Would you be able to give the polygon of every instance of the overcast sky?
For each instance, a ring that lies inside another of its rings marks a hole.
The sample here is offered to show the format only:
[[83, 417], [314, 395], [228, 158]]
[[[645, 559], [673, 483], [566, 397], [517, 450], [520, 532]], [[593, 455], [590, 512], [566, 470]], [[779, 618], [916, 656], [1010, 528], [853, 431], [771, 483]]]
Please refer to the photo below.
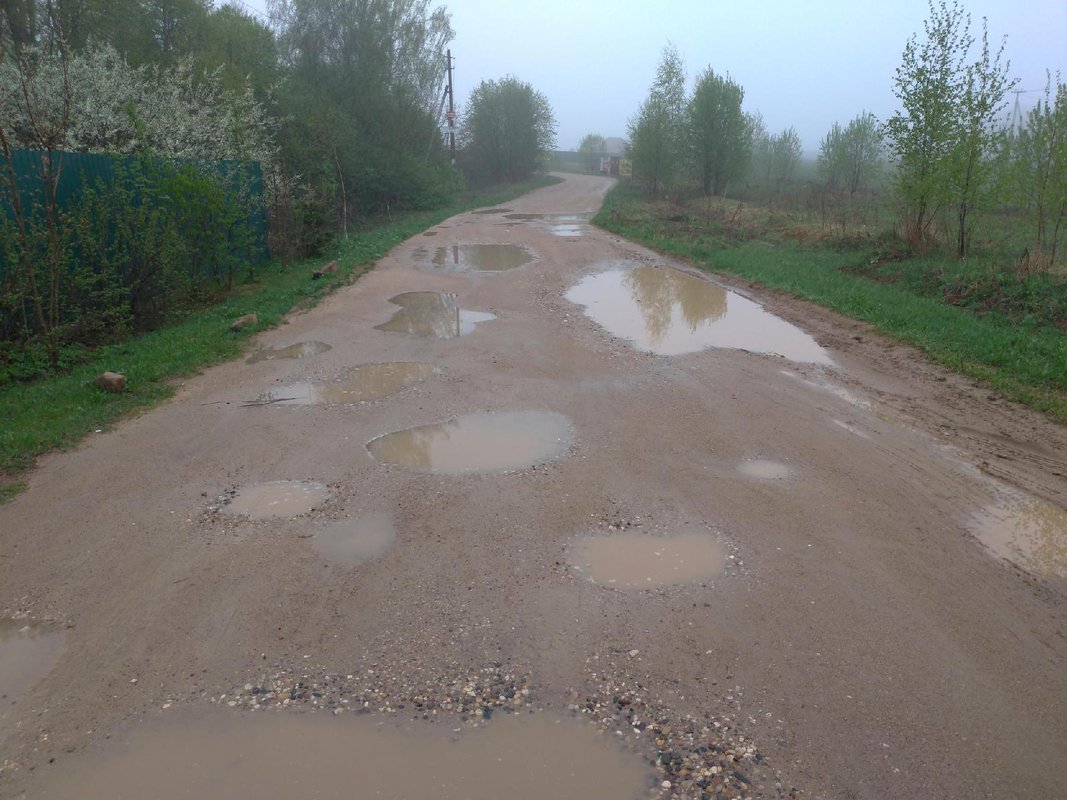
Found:
[[[709, 65], [718, 72], [728, 71], [745, 89], [745, 109], [761, 111], [771, 132], [793, 125], [809, 151], [816, 151], [819, 140], [834, 121], [845, 123], [864, 109], [888, 119], [897, 105], [892, 93], [893, 74], [909, 35], [920, 31], [929, 9], [924, 0], [525, 0], [442, 0], [453, 18], [456, 98], [461, 105], [480, 80], [515, 75], [546, 95], [556, 115], [559, 149], [574, 149], [586, 132], [625, 137], [627, 122], [645, 97], [665, 43], [672, 42], [683, 56], [690, 78]], [[985, 15], [993, 41], [1007, 34], [1006, 52], [1022, 89], [1043, 89], [1046, 69], [1067, 71], [1067, 0], [963, 0], [977, 32]], [[1023, 103], [1031, 106], [1038, 94], [1022, 94]], [[246, 0], [250, 6], [263, 8], [266, 0]]]

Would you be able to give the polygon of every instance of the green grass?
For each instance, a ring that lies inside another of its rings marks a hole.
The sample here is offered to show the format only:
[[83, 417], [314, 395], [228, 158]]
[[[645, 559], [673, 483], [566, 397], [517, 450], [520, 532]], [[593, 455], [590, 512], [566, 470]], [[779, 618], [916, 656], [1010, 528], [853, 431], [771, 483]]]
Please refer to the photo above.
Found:
[[944, 303], [939, 297], [924, 295], [910, 282], [882, 283], [855, 273], [855, 265], [872, 254], [861, 249], [806, 245], [786, 240], [731, 242], [721, 236], [693, 232], [677, 220], [658, 218], [653, 205], [645, 202], [630, 187], [617, 187], [609, 196], [595, 222], [606, 229], [642, 243], [661, 252], [689, 260], [702, 269], [736, 276], [798, 296], [867, 323], [899, 340], [916, 346], [934, 361], [972, 377], [1012, 399], [1042, 411], [1059, 422], [1067, 422], [1067, 337], [1054, 327], [1031, 324], [1021, 326], [1009, 316], [994, 311], [978, 316], [974, 311]]
[[[560, 181], [546, 175], [531, 181], [468, 194], [453, 206], [432, 211], [406, 214], [374, 225], [338, 242], [331, 252], [320, 258], [287, 266], [273, 262], [257, 270], [255, 282], [236, 287], [229, 297], [217, 304], [191, 312], [173, 324], [115, 345], [99, 348], [67, 374], [0, 388], [0, 505], [23, 489], [18, 475], [33, 465], [38, 454], [74, 445], [90, 432], [105, 428], [132, 412], [149, 407], [174, 394], [174, 379], [195, 374], [202, 368], [239, 356], [251, 334], [277, 325], [289, 311], [312, 306], [336, 287], [355, 281], [397, 244], [455, 214], [475, 208], [500, 205], [525, 193]], [[128, 381], [125, 392], [108, 394], [93, 385], [93, 379], [104, 370], [123, 373]], [[341, 271], [317, 282], [310, 279], [310, 271], [334, 258], [340, 263]], [[228, 327], [237, 316], [257, 313], [258, 325], [233, 334]]]

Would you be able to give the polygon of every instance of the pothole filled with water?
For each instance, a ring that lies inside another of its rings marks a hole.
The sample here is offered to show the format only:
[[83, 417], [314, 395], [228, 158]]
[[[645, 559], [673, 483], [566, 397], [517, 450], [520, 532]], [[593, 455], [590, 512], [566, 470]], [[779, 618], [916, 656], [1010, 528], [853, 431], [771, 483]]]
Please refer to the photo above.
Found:
[[978, 539], [996, 555], [1038, 575], [1067, 580], [1067, 512], [1049, 503], [1035, 499], [1020, 499], [985, 509], [975, 515], [970, 529]]
[[519, 469], [554, 460], [568, 452], [572, 438], [572, 427], [568, 418], [558, 413], [539, 411], [509, 411], [464, 415], [440, 424], [421, 426], [384, 435], [369, 442], [366, 447], [379, 462], [426, 471], [445, 473], [488, 472]]
[[457, 295], [450, 293], [428, 292], [408, 292], [393, 296], [389, 302], [401, 307], [388, 322], [374, 327], [379, 330], [409, 334], [414, 336], [452, 339], [473, 332], [477, 324], [495, 319], [494, 314], [459, 308]]
[[299, 342], [279, 349], [263, 349], [255, 351], [245, 362], [251, 364], [267, 360], [286, 359], [301, 359], [311, 357], [330, 350], [332, 346], [326, 343], [317, 341]]
[[566, 293], [567, 299], [584, 307], [585, 314], [613, 335], [629, 339], [638, 349], [662, 355], [678, 355], [715, 347], [779, 355], [794, 361], [827, 364], [833, 363], [827, 352], [806, 332], [766, 311], [758, 304], [719, 285], [667, 267], [642, 266], [631, 269], [614, 269], [586, 276]]
[[581, 537], [573, 544], [569, 555], [571, 565], [579, 572], [589, 577], [598, 584], [623, 589], [645, 589], [697, 582], [721, 575], [726, 565], [726, 558], [722, 545], [708, 533], [693, 531], [664, 536], [625, 532], [608, 535], [595, 534]]
[[533, 255], [525, 248], [512, 244], [463, 244], [436, 248], [430, 258], [430, 263], [435, 266], [482, 271], [502, 271], [520, 267], [533, 261]]
[[0, 719], [4, 718], [15, 704], [41, 679], [47, 674], [59, 656], [65, 636], [63, 631], [22, 619], [0, 619]]
[[255, 800], [384, 798], [454, 800], [544, 800], [548, 798], [607, 798], [631, 800], [647, 795], [651, 777], [642, 760], [584, 722], [541, 714], [501, 716], [480, 727], [456, 732], [443, 725], [386, 725], [370, 717], [283, 714], [215, 715], [142, 724], [125, 739], [61, 763], [41, 778], [40, 795], [52, 798], [153, 798], [157, 800], [210, 797]]
[[430, 364], [414, 362], [384, 362], [359, 365], [348, 370], [340, 380], [324, 383], [300, 382], [274, 389], [251, 401], [246, 405], [265, 405], [269, 404], [286, 405], [342, 404], [373, 401], [387, 397], [439, 373], [439, 369]]
[[326, 503], [330, 496], [329, 490], [322, 484], [309, 481], [272, 481], [240, 488], [229, 503], [223, 506], [222, 510], [228, 514], [246, 516], [253, 519], [263, 519], [293, 517], [308, 513]]
[[317, 530], [311, 540], [312, 547], [319, 556], [345, 566], [353, 566], [382, 557], [396, 544], [397, 535], [391, 514], [379, 512], [367, 512], [354, 517], [332, 521]]
[[744, 476], [762, 480], [785, 480], [793, 477], [794, 471], [791, 467], [778, 462], [762, 459], [753, 459], [742, 462], [738, 467], [738, 471]]

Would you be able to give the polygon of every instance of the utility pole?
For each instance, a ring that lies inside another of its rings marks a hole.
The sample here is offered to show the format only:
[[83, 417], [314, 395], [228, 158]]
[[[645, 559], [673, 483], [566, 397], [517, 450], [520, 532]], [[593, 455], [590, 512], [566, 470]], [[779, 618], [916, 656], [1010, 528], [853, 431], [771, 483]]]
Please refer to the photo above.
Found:
[[446, 50], [447, 66], [447, 87], [448, 109], [446, 117], [448, 122], [451, 165], [455, 168], [456, 161], [455, 138], [454, 126], [456, 115], [454, 108], [453, 79], [453, 60], [450, 49]]

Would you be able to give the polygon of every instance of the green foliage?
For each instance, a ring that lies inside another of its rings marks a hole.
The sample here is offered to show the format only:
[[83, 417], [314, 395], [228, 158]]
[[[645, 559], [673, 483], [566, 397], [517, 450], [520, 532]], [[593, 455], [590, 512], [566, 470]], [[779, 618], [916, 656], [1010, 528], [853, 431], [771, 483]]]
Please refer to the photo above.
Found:
[[691, 155], [701, 179], [704, 195], [723, 195], [728, 187], [740, 180], [747, 171], [752, 147], [749, 127], [741, 107], [744, 96], [743, 88], [728, 76], [717, 75], [710, 67], [698, 76], [694, 92], [687, 109], [688, 139]]
[[862, 112], [843, 128], [837, 122], [821, 141], [818, 159], [819, 171], [831, 190], [846, 190], [852, 195], [869, 187], [881, 168], [881, 160], [884, 150], [882, 129], [874, 115], [869, 112]]
[[682, 166], [685, 153], [685, 115], [686, 109], [684, 64], [675, 46], [668, 44], [663, 51], [654, 82], [638, 113], [628, 122], [629, 156], [633, 163], [634, 178], [643, 184], [648, 192], [654, 196], [671, 187]]
[[545, 165], [549, 153], [555, 144], [556, 122], [546, 97], [527, 83], [513, 77], [506, 77], [496, 81], [483, 81], [472, 92], [461, 130], [465, 167], [476, 183], [520, 181], [526, 179]]
[[591, 173], [596, 173], [600, 171], [601, 158], [606, 154], [606, 140], [601, 134], [591, 133], [583, 137], [578, 149], [579, 158], [585, 170]]

